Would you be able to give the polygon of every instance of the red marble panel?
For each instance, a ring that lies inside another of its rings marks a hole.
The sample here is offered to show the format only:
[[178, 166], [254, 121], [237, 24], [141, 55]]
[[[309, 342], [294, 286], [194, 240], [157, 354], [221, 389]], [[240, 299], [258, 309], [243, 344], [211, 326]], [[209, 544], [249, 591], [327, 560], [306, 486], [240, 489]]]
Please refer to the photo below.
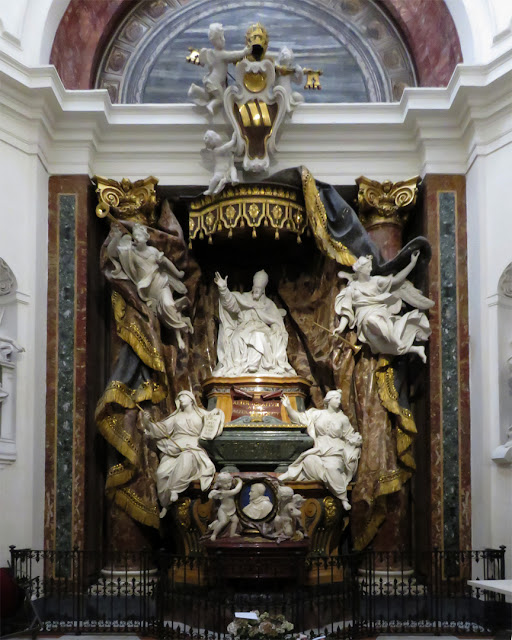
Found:
[[428, 297], [434, 301], [435, 305], [429, 312], [429, 317], [432, 333], [429, 342], [429, 401], [428, 405], [430, 418], [430, 501], [431, 527], [430, 541], [432, 546], [443, 547], [443, 452], [441, 372], [441, 336], [440, 317], [441, 301], [440, 297], [439, 230], [439, 218], [437, 192], [437, 176], [427, 176], [423, 182], [425, 191], [424, 232], [432, 247], [432, 258], [429, 265], [428, 284]]
[[[55, 65], [65, 87], [69, 89], [93, 89], [96, 65], [114, 30], [137, 0], [71, 0], [57, 30], [49, 62]], [[420, 86], [446, 86], [457, 63], [462, 62], [461, 48], [453, 20], [443, 0], [428, 0], [428, 9], [424, 0], [381, 0], [381, 4], [385, 7], [402, 32], [416, 67]]]

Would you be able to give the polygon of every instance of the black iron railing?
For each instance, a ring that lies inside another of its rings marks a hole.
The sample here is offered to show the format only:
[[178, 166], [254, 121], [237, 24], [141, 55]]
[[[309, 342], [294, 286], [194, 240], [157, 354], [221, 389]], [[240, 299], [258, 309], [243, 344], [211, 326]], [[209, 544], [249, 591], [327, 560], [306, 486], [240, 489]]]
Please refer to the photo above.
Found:
[[11, 547], [13, 575], [26, 594], [25, 607], [29, 607], [40, 631], [56, 633], [135, 633], [162, 638], [205, 637], [222, 639], [229, 636], [227, 629], [236, 611], [259, 611], [282, 616], [294, 624], [294, 633], [303, 632], [312, 636], [325, 635], [340, 639], [365, 637], [382, 633], [448, 633], [452, 635], [488, 635], [508, 626], [510, 611], [503, 597], [467, 586], [467, 579], [503, 579], [505, 548], [476, 551], [432, 551], [416, 554], [363, 552], [331, 558], [310, 557], [293, 561], [292, 574], [282, 570], [290, 558], [274, 559], [270, 564], [255, 553], [243, 560], [231, 556], [185, 558], [162, 551], [155, 553], [99, 553], [75, 549], [70, 551], [37, 551]]

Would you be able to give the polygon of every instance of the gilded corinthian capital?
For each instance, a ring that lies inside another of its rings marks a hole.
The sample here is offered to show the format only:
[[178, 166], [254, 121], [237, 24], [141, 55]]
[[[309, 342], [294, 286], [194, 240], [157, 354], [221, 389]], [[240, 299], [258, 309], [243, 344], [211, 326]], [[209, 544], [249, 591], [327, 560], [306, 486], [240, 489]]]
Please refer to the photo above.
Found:
[[416, 203], [419, 180], [419, 176], [406, 180], [393, 183], [387, 179], [381, 183], [362, 176], [356, 180], [359, 189], [358, 194], [359, 216], [362, 223], [367, 230], [375, 225], [392, 224], [402, 227], [407, 220], [410, 207]]
[[98, 204], [96, 208], [96, 213], [98, 217], [102, 218], [110, 214], [121, 220], [133, 221], [148, 225], [155, 223], [155, 207], [157, 203], [157, 198], [155, 188], [159, 180], [153, 176], [133, 182], [124, 177], [120, 182], [112, 179], [94, 176], [93, 180], [96, 185], [96, 192], [98, 196]]

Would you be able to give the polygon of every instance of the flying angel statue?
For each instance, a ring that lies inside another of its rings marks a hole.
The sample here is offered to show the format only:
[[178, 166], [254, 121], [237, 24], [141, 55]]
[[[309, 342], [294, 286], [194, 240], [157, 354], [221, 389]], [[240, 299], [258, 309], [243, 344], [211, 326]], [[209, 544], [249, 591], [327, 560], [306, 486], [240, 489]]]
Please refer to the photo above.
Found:
[[[346, 287], [340, 291], [335, 300], [335, 313], [340, 316], [339, 326], [335, 330], [335, 334], [342, 334], [347, 328], [356, 329], [359, 342], [368, 344], [373, 354], [402, 355], [408, 353], [415, 353], [426, 363], [425, 347], [415, 343], [427, 341], [431, 333], [428, 319], [423, 311], [432, 307], [434, 302], [427, 298], [406, 278], [416, 265], [420, 251], [413, 251], [409, 265], [394, 275], [381, 276], [372, 274], [372, 256], [362, 256], [353, 264], [354, 275], [341, 271], [337, 274], [348, 281]], [[414, 308], [401, 314], [404, 303]]]

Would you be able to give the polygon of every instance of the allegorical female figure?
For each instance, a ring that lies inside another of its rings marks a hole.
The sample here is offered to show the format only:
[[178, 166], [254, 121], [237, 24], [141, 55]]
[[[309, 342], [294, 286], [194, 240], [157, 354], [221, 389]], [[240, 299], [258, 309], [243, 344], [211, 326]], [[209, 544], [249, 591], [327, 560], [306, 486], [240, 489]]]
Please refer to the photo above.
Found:
[[155, 475], [159, 500], [162, 507], [160, 517], [164, 517], [170, 504], [176, 501], [181, 493], [195, 480], [200, 481], [202, 491], [206, 491], [211, 486], [216, 468], [204, 449], [198, 445], [198, 441], [205, 425], [205, 417], [210, 416], [217, 418], [214, 433], [210, 433], [208, 437], [215, 437], [221, 433], [224, 425], [224, 414], [219, 408], [209, 412], [199, 407], [191, 391], [181, 391], [176, 398], [177, 409], [162, 421], [154, 422], [147, 413], [142, 413], [142, 423], [148, 435], [155, 440], [161, 455], [159, 465]]
[[[340, 317], [340, 322], [334, 333], [342, 334], [348, 326], [356, 329], [359, 342], [368, 344], [373, 354], [403, 355], [407, 353], [415, 353], [426, 363], [425, 346], [414, 344], [418, 341], [422, 342], [427, 340], [431, 332], [428, 319], [422, 310], [432, 307], [434, 303], [427, 298], [406, 279], [416, 264], [420, 251], [413, 251], [409, 265], [394, 275], [381, 276], [371, 275], [372, 267], [372, 256], [360, 257], [353, 265], [354, 276], [340, 272], [339, 277], [348, 279], [348, 284], [337, 296], [335, 302], [335, 311]], [[401, 310], [404, 302], [415, 308], [402, 314]]]
[[283, 398], [282, 403], [294, 423], [306, 425], [308, 433], [314, 440], [314, 447], [302, 453], [278, 479], [282, 482], [291, 480], [306, 481], [322, 481], [330, 491], [341, 500], [345, 509], [350, 510], [347, 494], [347, 488], [357, 469], [362, 443], [361, 435], [353, 429], [347, 417], [341, 409], [341, 390], [332, 390], [327, 393], [324, 399], [324, 409], [311, 408], [304, 412], [293, 410], [288, 396]]
[[[125, 280], [131, 280], [136, 287], [139, 297], [157, 316], [162, 323], [175, 332], [178, 345], [182, 350], [185, 346], [181, 332], [192, 333], [193, 329], [189, 318], [182, 315], [181, 311], [188, 303], [186, 286], [181, 281], [184, 275], [163, 253], [156, 248], [147, 244], [149, 237], [146, 227], [136, 222], [133, 227], [132, 235], [123, 233], [119, 230], [115, 233], [113, 240], [108, 246], [108, 255], [115, 267], [111, 275], [112, 279]], [[173, 291], [184, 296], [175, 301], [173, 295]]]

